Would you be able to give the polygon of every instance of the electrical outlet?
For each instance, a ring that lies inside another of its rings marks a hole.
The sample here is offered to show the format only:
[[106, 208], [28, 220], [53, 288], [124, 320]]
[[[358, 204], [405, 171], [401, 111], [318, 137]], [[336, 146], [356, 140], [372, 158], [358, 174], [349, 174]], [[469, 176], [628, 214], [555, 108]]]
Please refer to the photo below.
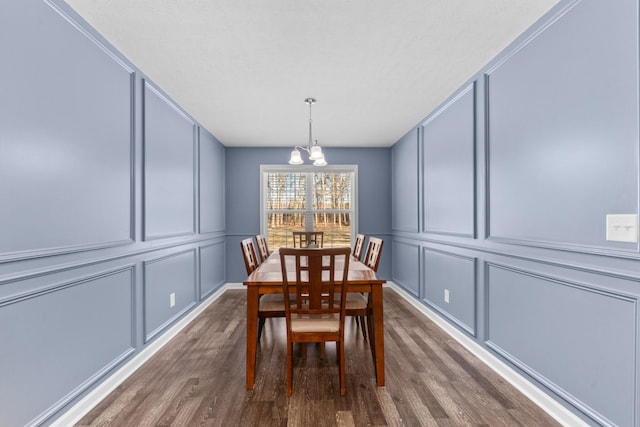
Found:
[[606, 240], [611, 241], [636, 243], [638, 240], [638, 215], [632, 214], [610, 214], [606, 216]]
[[170, 307], [174, 307], [176, 302], [175, 297], [175, 293], [171, 293], [170, 296], [170, 302], [169, 300]]
[[448, 289], [444, 289], [444, 301], [445, 303], [449, 303], [450, 301], [450, 294]]

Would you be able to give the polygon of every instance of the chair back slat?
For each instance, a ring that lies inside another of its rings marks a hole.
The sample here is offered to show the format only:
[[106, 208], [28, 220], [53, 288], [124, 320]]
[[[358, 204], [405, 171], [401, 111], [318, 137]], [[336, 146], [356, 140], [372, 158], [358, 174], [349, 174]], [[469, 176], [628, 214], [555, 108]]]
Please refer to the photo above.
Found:
[[353, 249], [352, 254], [356, 259], [361, 260], [362, 254], [362, 253], [364, 246], [365, 236], [362, 234], [357, 234], [355, 240]]

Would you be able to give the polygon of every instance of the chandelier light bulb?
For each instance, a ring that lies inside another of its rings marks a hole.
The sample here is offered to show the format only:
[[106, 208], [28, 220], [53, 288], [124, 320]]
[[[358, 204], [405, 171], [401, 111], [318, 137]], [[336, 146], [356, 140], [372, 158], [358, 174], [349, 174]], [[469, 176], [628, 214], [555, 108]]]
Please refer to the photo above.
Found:
[[289, 164], [294, 165], [300, 165], [304, 163], [300, 153], [297, 149], [294, 149], [291, 153], [291, 158], [290, 156]]
[[314, 161], [313, 165], [316, 166], [326, 166], [327, 164], [326, 160], [325, 159], [324, 155], [320, 155], [322, 156], [318, 159]]
[[321, 147], [317, 145], [313, 145], [310, 152], [309, 159], [314, 161], [319, 159], [324, 158]]

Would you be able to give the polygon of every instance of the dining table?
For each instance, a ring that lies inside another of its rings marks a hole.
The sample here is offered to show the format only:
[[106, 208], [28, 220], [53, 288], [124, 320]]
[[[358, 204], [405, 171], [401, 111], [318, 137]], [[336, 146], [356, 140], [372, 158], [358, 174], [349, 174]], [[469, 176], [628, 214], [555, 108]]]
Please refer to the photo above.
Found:
[[[247, 290], [246, 359], [246, 389], [251, 390], [254, 386], [257, 345], [258, 313], [260, 295], [266, 294], [283, 293], [283, 281], [279, 253], [275, 250], [258, 268], [253, 271], [243, 283]], [[386, 280], [377, 277], [376, 272], [352, 256], [349, 262], [348, 276], [346, 284], [348, 292], [369, 293], [369, 300], [372, 329], [372, 333], [369, 337], [370, 349], [374, 364], [377, 386], [382, 388], [385, 384], [384, 367], [384, 333], [383, 310], [383, 294], [382, 287]], [[294, 274], [295, 265], [287, 266], [287, 274]]]

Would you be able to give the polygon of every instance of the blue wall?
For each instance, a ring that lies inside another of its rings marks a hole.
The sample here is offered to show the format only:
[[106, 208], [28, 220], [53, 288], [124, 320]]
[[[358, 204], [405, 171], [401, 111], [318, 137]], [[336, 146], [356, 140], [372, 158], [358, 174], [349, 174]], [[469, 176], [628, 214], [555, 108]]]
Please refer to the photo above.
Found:
[[[359, 165], [359, 232], [385, 238], [380, 276], [391, 279], [592, 424], [640, 426], [639, 332], [640, 254], [638, 244], [605, 241], [604, 220], [606, 213], [638, 213], [640, 162], [638, 126], [638, 5], [636, 1], [564, 1], [408, 133], [391, 149], [326, 149], [330, 163]], [[0, 51], [4, 64], [0, 86], [0, 338], [0, 425], [48, 424], [228, 280], [239, 283], [245, 277], [238, 241], [259, 232], [259, 164], [285, 164], [290, 148], [225, 148], [81, 19], [61, 0], [4, 0], [0, 17]], [[169, 307], [170, 293], [176, 294], [176, 306]]]
[[[613, 2], [587, 0], [562, 2], [395, 144], [392, 150], [393, 202], [393, 280], [592, 425], [640, 426], [638, 299], [640, 295], [640, 256], [638, 244], [606, 241], [605, 232], [606, 214], [638, 214], [640, 162], [638, 124], [638, 2], [629, 0]], [[449, 302], [445, 302], [445, 290], [449, 291]]]
[[[62, 1], [3, 0], [0, 16], [0, 55], [3, 59], [0, 83], [0, 339], [0, 426], [48, 424], [225, 282], [224, 147], [66, 6]], [[170, 293], [175, 293], [176, 306], [170, 307]]]
[[[292, 148], [239, 148], [227, 147], [226, 152], [227, 268], [227, 281], [236, 283], [241, 282], [246, 278], [246, 271], [243, 263], [239, 241], [260, 233], [260, 165], [286, 165]], [[328, 162], [333, 165], [358, 165], [358, 221], [359, 233], [376, 236], [385, 240], [379, 270], [380, 277], [391, 278], [391, 247], [390, 243], [391, 231], [391, 169], [390, 158], [391, 148], [339, 148], [323, 147]]]

